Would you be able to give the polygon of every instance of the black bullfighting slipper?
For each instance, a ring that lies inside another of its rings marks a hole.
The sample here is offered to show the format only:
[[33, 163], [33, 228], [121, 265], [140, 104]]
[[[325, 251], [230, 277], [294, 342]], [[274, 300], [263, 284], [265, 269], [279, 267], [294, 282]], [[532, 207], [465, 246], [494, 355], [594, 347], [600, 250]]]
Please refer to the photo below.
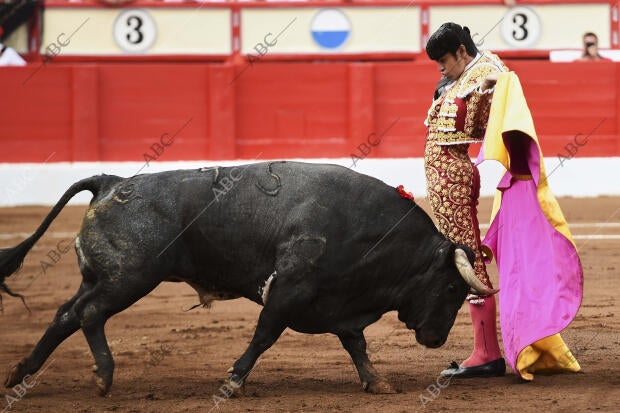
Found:
[[472, 378], [477, 377], [497, 377], [504, 376], [506, 368], [505, 365], [505, 361], [502, 357], [493, 361], [480, 365], [468, 367], [462, 366], [454, 361], [450, 364], [449, 368], [441, 372], [440, 375], [444, 377]]

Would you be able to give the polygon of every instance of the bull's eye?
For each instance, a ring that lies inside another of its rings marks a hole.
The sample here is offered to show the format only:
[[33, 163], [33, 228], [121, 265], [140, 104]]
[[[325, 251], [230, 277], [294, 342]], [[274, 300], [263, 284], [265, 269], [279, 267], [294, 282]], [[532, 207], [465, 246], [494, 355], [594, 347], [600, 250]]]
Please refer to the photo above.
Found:
[[454, 285], [450, 284], [449, 286], [448, 284], [447, 291], [450, 293], [454, 293], [456, 291], [456, 287], [455, 289]]

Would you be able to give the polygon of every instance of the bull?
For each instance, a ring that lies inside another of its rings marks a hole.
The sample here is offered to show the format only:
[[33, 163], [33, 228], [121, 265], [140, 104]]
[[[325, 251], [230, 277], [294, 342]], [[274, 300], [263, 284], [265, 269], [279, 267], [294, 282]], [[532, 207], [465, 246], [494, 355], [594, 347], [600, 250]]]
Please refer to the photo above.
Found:
[[495, 294], [474, 276], [472, 252], [466, 246], [456, 245], [439, 233], [429, 216], [412, 200], [404, 199], [391, 187], [381, 181], [340, 166], [281, 161], [232, 167], [217, 167], [139, 175], [128, 178], [106, 175], [95, 176], [72, 184], [32, 235], [13, 248], [0, 250], [0, 286], [5, 292], [13, 294], [4, 281], [21, 267], [24, 257], [72, 197], [85, 189], [94, 194], [74, 243], [83, 280], [76, 294], [62, 306], [33, 351], [10, 370], [4, 385], [10, 388], [38, 370], [59, 344], [81, 328], [95, 360], [95, 382], [101, 396], [107, 394], [112, 383], [114, 363], [104, 331], [105, 322], [113, 315], [124, 310], [165, 281], [187, 283], [197, 291], [201, 303], [244, 297], [263, 306], [250, 345], [229, 371], [228, 382], [234, 387], [242, 385], [260, 355], [272, 346], [286, 328], [309, 334], [328, 333], [336, 334], [355, 365], [364, 390], [374, 393], [394, 392], [392, 387], [377, 371], [368, 358], [363, 330], [389, 311], [397, 311], [399, 320], [415, 333], [416, 341], [432, 349], [443, 345], [469, 290], [481, 294]]

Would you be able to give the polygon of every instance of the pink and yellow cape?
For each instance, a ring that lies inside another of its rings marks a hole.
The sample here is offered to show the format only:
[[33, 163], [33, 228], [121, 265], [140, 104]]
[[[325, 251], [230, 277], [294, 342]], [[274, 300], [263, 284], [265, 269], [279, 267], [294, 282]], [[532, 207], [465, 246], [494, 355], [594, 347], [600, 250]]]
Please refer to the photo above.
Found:
[[532, 118], [517, 75], [512, 72], [500, 73], [494, 92], [487, 130], [477, 163], [491, 159], [499, 161], [507, 171], [498, 185], [491, 216], [491, 224], [483, 242], [483, 248], [490, 259], [495, 256], [499, 274], [500, 323], [506, 360], [515, 372], [525, 380], [532, 380], [534, 372], [580, 371], [579, 364], [559, 334], [574, 318], [580, 306], [582, 295], [583, 273], [576, 247], [564, 217], [556, 200], [549, 189], [542, 156]]

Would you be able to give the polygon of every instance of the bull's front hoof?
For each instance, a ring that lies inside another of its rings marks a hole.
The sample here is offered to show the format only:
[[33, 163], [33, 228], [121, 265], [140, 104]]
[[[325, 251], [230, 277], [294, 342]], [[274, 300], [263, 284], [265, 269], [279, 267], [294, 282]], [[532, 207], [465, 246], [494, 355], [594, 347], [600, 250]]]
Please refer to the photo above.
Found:
[[94, 378], [95, 385], [97, 386], [98, 391], [98, 395], [103, 397], [107, 395], [112, 384], [112, 374], [105, 375], [105, 374], [101, 375], [98, 371], [97, 366], [93, 366]]
[[20, 383], [24, 378], [27, 374], [26, 365], [27, 360], [24, 357], [19, 363], [12, 367], [7, 376], [4, 384], [6, 388], [10, 388]]
[[229, 398], [243, 396], [245, 395], [245, 381], [240, 379], [235, 373], [220, 387], [219, 391], [224, 397]]
[[374, 394], [393, 394], [398, 392], [386, 381], [384, 380], [377, 380], [379, 381], [368, 382], [364, 382], [363, 385], [364, 391]]
[[111, 386], [111, 382], [107, 381], [103, 378], [96, 375], [95, 374], [94, 379], [94, 380], [98, 390], [98, 395], [103, 397], [107, 395]]

